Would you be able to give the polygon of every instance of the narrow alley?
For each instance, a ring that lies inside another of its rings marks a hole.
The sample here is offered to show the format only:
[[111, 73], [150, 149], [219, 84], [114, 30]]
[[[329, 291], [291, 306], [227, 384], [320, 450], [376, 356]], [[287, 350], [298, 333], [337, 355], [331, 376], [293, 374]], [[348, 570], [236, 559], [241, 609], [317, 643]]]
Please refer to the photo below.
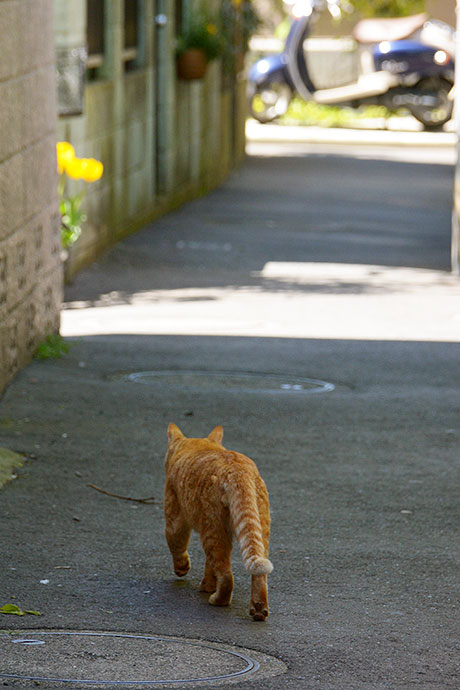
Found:
[[[283, 152], [261, 146], [222, 187], [151, 224], [114, 247], [67, 286], [61, 332], [70, 344], [70, 353], [58, 360], [36, 361], [18, 375], [0, 401], [0, 443], [29, 458], [2, 498], [3, 535], [0, 592], [42, 616], [7, 620], [9, 629], [95, 631], [183, 638], [242, 650], [257, 661], [247, 678], [213, 670], [216, 684], [226, 687], [238, 682], [254, 690], [407, 690], [412, 687], [436, 690], [459, 688], [458, 503], [460, 280], [449, 273], [453, 166], [437, 159], [437, 150], [406, 158], [399, 148], [383, 157], [371, 147], [310, 146], [307, 152]], [[187, 436], [206, 436], [218, 423], [224, 426], [224, 445], [253, 457], [267, 483], [272, 511], [270, 615], [265, 623], [254, 623], [248, 615], [249, 580], [236, 547], [233, 559], [236, 588], [230, 608], [211, 607], [198, 591], [204, 560], [197, 537], [191, 541], [192, 571], [180, 582], [174, 575], [163, 532], [162, 500], [167, 423], [175, 422]], [[186, 669], [187, 653], [169, 667], [171, 687], [194, 687], [206, 671]], [[131, 687], [152, 677], [152, 659], [140, 653]], [[126, 501], [95, 491], [89, 483], [123, 497], [155, 496], [153, 505]], [[9, 679], [10, 687], [25, 688], [28, 681]], [[104, 683], [125, 681], [122, 670]], [[23, 656], [15, 660], [16, 669], [28, 668]], [[57, 687], [45, 679], [39, 687]]]

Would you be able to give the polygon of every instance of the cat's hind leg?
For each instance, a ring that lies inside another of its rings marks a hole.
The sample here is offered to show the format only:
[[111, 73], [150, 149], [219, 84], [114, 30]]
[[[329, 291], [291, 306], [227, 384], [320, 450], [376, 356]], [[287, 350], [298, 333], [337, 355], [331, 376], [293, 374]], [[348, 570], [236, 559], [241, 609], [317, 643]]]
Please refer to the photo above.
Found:
[[191, 529], [186, 522], [181, 512], [179, 504], [175, 493], [172, 488], [167, 485], [165, 489], [165, 499], [164, 503], [165, 521], [165, 532], [166, 538], [173, 560], [175, 574], [180, 577], [186, 575], [190, 568], [190, 559], [187, 550], [190, 538]]
[[216, 590], [209, 598], [209, 603], [218, 606], [226, 606], [231, 603], [233, 588], [233, 575], [230, 566], [230, 559], [227, 567], [219, 567], [216, 576]]
[[[264, 621], [269, 612], [268, 601], [267, 574], [251, 575], [251, 597], [249, 613], [255, 621]], [[268, 495], [265, 486], [261, 480], [258, 481], [258, 499], [257, 499], [264, 549], [264, 556], [268, 559], [270, 531], [270, 517], [268, 499]]]
[[208, 593], [215, 593], [217, 586], [217, 579], [212, 566], [208, 558], [206, 558], [205, 573], [200, 585], [200, 591]]
[[267, 575], [252, 575], [251, 588], [251, 598], [249, 612], [250, 616], [252, 616], [255, 621], [264, 621], [269, 612], [268, 606], [267, 583]]
[[225, 606], [230, 604], [233, 590], [233, 577], [230, 558], [231, 557], [232, 541], [231, 537], [224, 530], [220, 531], [217, 529], [211, 533], [208, 533], [202, 540], [203, 547], [206, 555], [206, 565], [205, 578], [212, 573], [216, 583], [215, 589], [209, 598], [209, 603], [218, 606]]

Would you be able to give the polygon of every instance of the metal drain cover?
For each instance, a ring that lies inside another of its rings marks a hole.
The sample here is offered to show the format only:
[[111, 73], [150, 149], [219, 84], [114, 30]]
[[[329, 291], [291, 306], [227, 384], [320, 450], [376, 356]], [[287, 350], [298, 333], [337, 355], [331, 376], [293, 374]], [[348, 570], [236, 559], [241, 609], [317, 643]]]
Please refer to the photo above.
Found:
[[256, 674], [258, 678], [276, 675], [286, 670], [285, 665], [273, 657], [250, 650], [232, 648], [219, 644], [179, 638], [105, 632], [65, 631], [34, 631], [0, 633], [0, 678], [53, 683], [70, 683], [87, 686], [135, 686], [146, 687], [159, 685], [196, 684], [213, 682], [218, 684], [223, 682], [249, 680]]
[[296, 376], [290, 376], [264, 373], [186, 370], [153, 370], [129, 373], [123, 376], [126, 380], [136, 383], [160, 386], [165, 386], [193, 390], [222, 390], [230, 392], [300, 393], [322, 393], [332, 391], [336, 388], [334, 384], [321, 380]]

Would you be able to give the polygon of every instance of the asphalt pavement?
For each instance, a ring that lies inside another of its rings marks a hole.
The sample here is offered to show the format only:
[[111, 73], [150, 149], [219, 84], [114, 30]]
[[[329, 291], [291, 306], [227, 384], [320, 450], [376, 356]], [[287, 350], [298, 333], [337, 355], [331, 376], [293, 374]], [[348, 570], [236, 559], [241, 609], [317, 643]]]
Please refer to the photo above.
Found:
[[[284, 143], [252, 139], [246, 163], [222, 187], [155, 222], [116, 246], [68, 285], [61, 329], [71, 351], [59, 359], [36, 361], [19, 374], [0, 399], [0, 446], [23, 457], [13, 479], [0, 490], [1, 538], [0, 604], [41, 613], [5, 614], [0, 617], [0, 681], [11, 688], [100, 687], [246, 687], [256, 690], [359, 690], [458, 689], [460, 668], [459, 615], [459, 426], [460, 280], [449, 273], [453, 143], [385, 147], [381, 142], [313, 141]], [[236, 547], [233, 558], [236, 590], [230, 608], [211, 607], [198, 589], [205, 563], [197, 537], [191, 541], [192, 571], [182, 580], [175, 578], [163, 533], [162, 498], [167, 425], [173, 420], [189, 436], [205, 436], [217, 423], [224, 426], [224, 445], [254, 458], [268, 486], [272, 512], [270, 616], [260, 624], [248, 616], [249, 582]]]

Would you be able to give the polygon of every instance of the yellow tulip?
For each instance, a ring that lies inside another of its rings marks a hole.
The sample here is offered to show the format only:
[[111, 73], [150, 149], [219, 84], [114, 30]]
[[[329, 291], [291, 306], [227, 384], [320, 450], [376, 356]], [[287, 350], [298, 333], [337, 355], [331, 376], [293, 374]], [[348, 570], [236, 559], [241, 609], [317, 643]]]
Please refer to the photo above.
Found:
[[71, 178], [77, 180], [82, 179], [82, 170], [83, 172], [82, 163], [82, 159], [75, 157], [66, 162], [65, 169], [65, 173]]
[[68, 163], [74, 159], [75, 155], [74, 147], [70, 143], [66, 142], [57, 142], [56, 146], [57, 158], [57, 170], [59, 174], [62, 174], [65, 170]]
[[87, 182], [92, 182], [96, 181], [100, 179], [103, 173], [103, 164], [99, 161], [93, 158], [87, 159], [82, 159], [82, 164], [83, 172], [82, 179]]
[[66, 164], [65, 169], [66, 174], [73, 179], [77, 180], [81, 179], [87, 182], [92, 182], [100, 179], [103, 173], [103, 163], [92, 158], [88, 159], [74, 158]]

